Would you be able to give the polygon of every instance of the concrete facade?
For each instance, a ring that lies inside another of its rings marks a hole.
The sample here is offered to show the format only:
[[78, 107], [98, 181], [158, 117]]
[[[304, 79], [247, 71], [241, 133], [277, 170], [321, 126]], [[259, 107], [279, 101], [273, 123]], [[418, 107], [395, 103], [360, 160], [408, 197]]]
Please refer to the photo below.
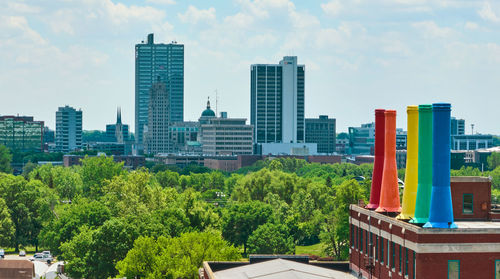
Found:
[[63, 152], [67, 152], [82, 149], [82, 110], [77, 110], [68, 106], [64, 107], [60, 107], [56, 113], [56, 150]]
[[248, 155], [253, 154], [253, 125], [246, 125], [246, 119], [242, 118], [213, 118], [208, 121], [208, 124], [201, 124], [201, 141], [203, 150], [203, 154], [212, 155], [235, 155], [244, 154]]

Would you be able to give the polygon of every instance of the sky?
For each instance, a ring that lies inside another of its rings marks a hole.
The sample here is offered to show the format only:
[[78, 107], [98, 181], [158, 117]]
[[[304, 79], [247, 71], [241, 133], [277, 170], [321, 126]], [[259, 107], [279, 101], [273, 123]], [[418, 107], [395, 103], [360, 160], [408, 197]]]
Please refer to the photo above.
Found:
[[348, 127], [373, 121], [375, 108], [397, 109], [397, 126], [406, 129], [406, 105], [445, 102], [452, 103], [452, 115], [466, 120], [466, 133], [470, 133], [472, 123], [475, 132], [500, 134], [500, 1], [404, 0], [325, 0], [321, 1], [261, 0], [210, 1], [152, 0], [137, 1], [119, 0], [35, 0], [31, 1], [1, 0], [0, 5], [0, 115], [31, 115], [55, 129], [55, 112], [59, 106], [69, 105], [83, 110], [83, 130], [104, 130], [106, 124], [115, 123], [117, 106], [121, 106], [123, 122], [134, 126], [134, 45], [145, 39], [148, 33], [154, 33], [156, 43], [176, 41], [185, 45], [185, 120], [197, 120], [204, 109], [208, 95], [213, 101], [218, 91], [218, 111], [227, 111], [229, 116], [249, 118], [250, 102], [250, 65], [260, 63], [277, 64], [283, 56], [295, 55], [306, 68], [305, 91], [305, 117], [329, 116], [337, 119], [337, 132], [347, 131]]

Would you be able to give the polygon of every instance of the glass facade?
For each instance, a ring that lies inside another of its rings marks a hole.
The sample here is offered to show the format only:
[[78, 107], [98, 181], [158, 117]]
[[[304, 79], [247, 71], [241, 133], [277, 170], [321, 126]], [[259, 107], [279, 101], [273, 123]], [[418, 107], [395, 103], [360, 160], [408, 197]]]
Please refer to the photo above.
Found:
[[0, 144], [4, 145], [11, 150], [22, 151], [41, 151], [43, 147], [43, 135], [44, 123], [41, 121], [33, 121], [33, 117], [29, 117], [23, 116], [19, 117], [11, 116], [2, 116], [0, 119]]
[[[284, 65], [278, 64], [259, 64], [251, 66], [251, 93], [250, 124], [254, 126], [255, 143], [266, 143], [283, 142], [284, 109], [283, 104], [283, 86], [284, 77], [283, 70]], [[305, 142], [305, 101], [304, 97], [305, 83], [305, 65], [297, 65], [296, 72], [296, 100], [293, 101], [295, 108], [286, 108], [289, 110], [296, 110], [296, 118], [293, 122], [296, 123], [296, 142]]]
[[170, 121], [177, 122], [183, 121], [184, 87], [184, 45], [174, 42], [170, 44], [154, 44], [153, 34], [149, 34], [147, 42], [135, 45], [135, 136], [137, 143], [142, 144], [143, 140], [144, 126], [148, 124], [148, 115], [149, 95], [152, 84], [158, 81], [158, 79], [166, 84], [167, 90], [169, 93], [170, 115]]

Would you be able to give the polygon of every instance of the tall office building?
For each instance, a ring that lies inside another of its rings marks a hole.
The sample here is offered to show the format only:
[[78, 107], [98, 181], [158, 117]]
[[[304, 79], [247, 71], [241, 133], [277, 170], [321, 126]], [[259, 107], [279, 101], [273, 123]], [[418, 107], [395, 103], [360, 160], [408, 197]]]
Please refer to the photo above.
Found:
[[333, 154], [336, 150], [336, 118], [332, 118], [329, 119], [327, 115], [320, 115], [319, 118], [305, 118], [305, 132], [306, 143], [317, 143], [317, 152], [325, 154]]
[[144, 153], [149, 154], [167, 153], [171, 152], [171, 143], [169, 134], [170, 118], [170, 103], [169, 92], [166, 83], [159, 80], [153, 84], [150, 90], [150, 94], [148, 110], [148, 123], [144, 131]]
[[170, 121], [178, 122], [183, 120], [184, 88], [184, 45], [173, 42], [169, 44], [155, 44], [153, 34], [149, 34], [146, 41], [135, 45], [135, 136], [139, 149], [143, 142], [143, 136], [144, 126], [148, 124], [149, 93], [152, 85], [159, 77], [166, 84], [166, 89], [169, 93], [169, 100], [170, 106], [169, 117]]
[[0, 144], [5, 146], [13, 151], [42, 151], [43, 149], [44, 121], [34, 121], [34, 118], [30, 116], [0, 116]]
[[82, 110], [77, 110], [71, 107], [66, 106], [64, 107], [60, 107], [56, 113], [56, 150], [63, 152], [67, 152], [79, 149], [81, 149], [82, 145]]
[[295, 143], [304, 142], [305, 138], [304, 102], [305, 70], [305, 65], [297, 65], [297, 56], [286, 56], [277, 64], [259, 64], [251, 65], [251, 123], [254, 127], [254, 143]]

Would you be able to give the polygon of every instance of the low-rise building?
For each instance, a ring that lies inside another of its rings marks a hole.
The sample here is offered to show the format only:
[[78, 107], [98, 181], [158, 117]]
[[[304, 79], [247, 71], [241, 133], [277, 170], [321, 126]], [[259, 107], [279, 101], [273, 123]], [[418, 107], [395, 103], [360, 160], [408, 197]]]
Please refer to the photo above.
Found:
[[439, 279], [444, 278], [497, 278], [500, 274], [500, 221], [499, 214], [491, 212], [491, 179], [482, 177], [451, 177], [451, 192], [455, 223], [459, 228], [453, 229], [425, 228], [355, 205], [350, 206], [350, 254], [349, 258], [351, 271], [360, 278], [392, 278], [396, 279], [413, 278]]
[[246, 119], [242, 118], [219, 118], [213, 118], [209, 119], [207, 124], [201, 124], [201, 141], [204, 154], [211, 155], [233, 155], [244, 154], [248, 155], [253, 154], [253, 125], [246, 125]]
[[331, 118], [329, 119], [327, 115], [320, 115], [319, 118], [305, 118], [305, 143], [317, 143], [317, 152], [321, 154], [331, 154], [336, 152], [336, 118]]
[[493, 135], [487, 135], [475, 134], [473, 135], [455, 135], [451, 136], [451, 150], [470, 150], [485, 149], [493, 147]]
[[0, 116], [0, 144], [4, 145], [8, 148], [14, 151], [42, 151], [43, 149], [44, 121], [34, 121], [33, 116]]

